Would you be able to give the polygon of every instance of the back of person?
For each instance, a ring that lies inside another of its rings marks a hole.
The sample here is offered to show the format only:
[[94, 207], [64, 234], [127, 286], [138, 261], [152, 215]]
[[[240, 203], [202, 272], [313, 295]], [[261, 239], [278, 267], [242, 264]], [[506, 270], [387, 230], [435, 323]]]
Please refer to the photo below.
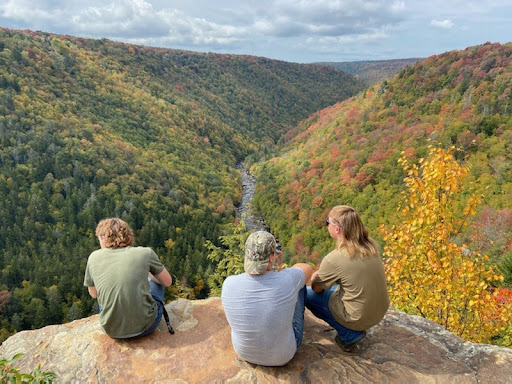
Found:
[[232, 330], [231, 334], [233, 346], [236, 352], [241, 358], [254, 364], [269, 366], [282, 366], [292, 359], [297, 349], [296, 340], [292, 326], [292, 321], [299, 291], [304, 287], [305, 281], [304, 272], [298, 268], [290, 268], [277, 272], [270, 271], [262, 275], [255, 276], [247, 274], [242, 274], [228, 277], [223, 283], [222, 292], [222, 302], [227, 318]]
[[355, 209], [346, 205], [337, 205], [331, 209], [325, 222], [326, 227], [330, 237], [336, 240], [336, 249], [325, 256], [321, 263], [318, 271], [313, 274], [311, 287], [307, 289], [306, 306], [315, 316], [323, 320], [336, 330], [335, 342], [344, 352], [352, 352], [366, 336], [366, 330], [380, 322], [386, 313], [389, 305], [389, 300], [384, 270], [376, 242], [370, 236], [359, 215]]
[[319, 274], [328, 285], [337, 284], [338, 288], [334, 292], [329, 301], [329, 306], [334, 316], [339, 323], [354, 330], [365, 330], [379, 323], [386, 313], [389, 306], [389, 300], [382, 261], [379, 256], [362, 258], [358, 255], [352, 258], [347, 255], [346, 249], [332, 251], [323, 260]]
[[158, 309], [155, 301], [151, 295], [147, 278], [151, 268], [158, 268], [152, 272], [156, 274], [161, 271], [157, 263], [158, 259], [149, 248], [141, 247], [125, 247], [114, 249], [101, 249], [94, 252], [90, 255], [86, 275], [86, 282], [88, 276], [93, 276], [95, 286], [98, 292], [98, 302], [102, 309], [100, 316], [100, 323], [106, 333], [115, 338], [125, 338], [137, 336], [151, 326], [156, 317]]

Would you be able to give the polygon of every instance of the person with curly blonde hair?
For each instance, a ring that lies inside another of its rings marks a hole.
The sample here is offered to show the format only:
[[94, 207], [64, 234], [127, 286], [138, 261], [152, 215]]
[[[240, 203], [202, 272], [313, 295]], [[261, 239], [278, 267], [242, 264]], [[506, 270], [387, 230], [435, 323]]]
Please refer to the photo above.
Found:
[[326, 220], [326, 226], [331, 237], [336, 240], [336, 248], [323, 258], [318, 271], [313, 273], [311, 287], [307, 287], [306, 306], [317, 317], [325, 321], [337, 331], [335, 341], [342, 350], [349, 352], [366, 336], [366, 330], [379, 323], [386, 313], [389, 306], [389, 300], [383, 264], [375, 241], [369, 237], [368, 232], [356, 210], [350, 206], [338, 205], [331, 209]]
[[88, 259], [84, 280], [84, 284], [93, 298], [97, 298], [100, 309], [100, 323], [104, 331], [113, 338], [121, 339], [144, 336], [154, 332], [160, 321], [164, 310], [164, 288], [171, 285], [172, 279], [169, 273], [160, 261], [154, 251], [146, 247], [134, 247], [134, 233], [126, 222], [118, 218], [109, 218], [100, 221], [95, 232], [100, 244], [100, 249], [92, 252]]

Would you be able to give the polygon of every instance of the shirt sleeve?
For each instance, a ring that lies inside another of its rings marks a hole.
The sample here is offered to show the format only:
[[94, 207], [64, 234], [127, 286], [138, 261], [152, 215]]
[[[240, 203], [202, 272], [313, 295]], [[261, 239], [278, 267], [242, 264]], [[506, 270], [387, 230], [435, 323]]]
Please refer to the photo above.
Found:
[[322, 285], [325, 289], [329, 289], [339, 281], [340, 277], [334, 265], [326, 258], [322, 261], [316, 278], [314, 283]]
[[306, 282], [305, 279], [305, 275], [302, 269], [300, 268], [296, 268], [292, 267], [288, 269], [286, 269], [293, 277], [295, 284], [295, 289], [297, 292], [304, 286]]
[[83, 285], [87, 287], [95, 287], [94, 282], [90, 274], [89, 267], [89, 263], [88, 261], [85, 272], [84, 281]]
[[155, 276], [159, 274], [163, 271], [165, 267], [164, 266], [160, 261], [158, 257], [154, 251], [150, 248], [148, 248], [149, 252], [149, 270], [152, 275]]

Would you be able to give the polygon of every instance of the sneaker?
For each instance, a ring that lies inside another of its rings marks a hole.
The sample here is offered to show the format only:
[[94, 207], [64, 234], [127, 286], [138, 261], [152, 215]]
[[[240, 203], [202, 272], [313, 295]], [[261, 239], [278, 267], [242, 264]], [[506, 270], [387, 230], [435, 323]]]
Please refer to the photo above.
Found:
[[343, 351], [348, 352], [352, 352], [357, 345], [358, 344], [366, 337], [366, 331], [364, 331], [360, 338], [355, 341], [351, 343], [346, 343], [341, 340], [338, 335], [334, 338], [336, 343]]

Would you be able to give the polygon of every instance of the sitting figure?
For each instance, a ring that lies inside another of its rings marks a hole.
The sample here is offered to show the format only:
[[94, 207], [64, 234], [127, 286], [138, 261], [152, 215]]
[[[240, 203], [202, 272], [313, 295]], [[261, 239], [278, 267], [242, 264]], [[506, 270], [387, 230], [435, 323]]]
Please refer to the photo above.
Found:
[[245, 256], [244, 267], [245, 273], [229, 277], [224, 281], [222, 289], [222, 302], [231, 331], [231, 336], [234, 349], [240, 358], [254, 364], [269, 366], [282, 366], [289, 362], [295, 354], [302, 341], [303, 334], [306, 282], [310, 280], [312, 273], [312, 269], [308, 264], [300, 263], [278, 272], [272, 270], [278, 255], [276, 255], [276, 242], [273, 235], [264, 231], [256, 231], [249, 236], [245, 244]]
[[336, 342], [339, 347], [347, 352], [351, 352], [355, 347], [366, 335], [366, 330], [380, 322], [386, 313], [389, 306], [389, 300], [383, 264], [376, 243], [368, 235], [368, 231], [364, 226], [359, 215], [352, 207], [340, 205], [332, 208], [326, 221], [326, 225], [330, 235], [337, 243], [336, 249], [331, 252], [323, 258], [318, 271], [314, 272], [311, 286], [307, 290], [306, 306], [317, 317], [325, 321], [337, 331]]
[[86, 269], [84, 283], [93, 298], [97, 298], [100, 309], [100, 323], [104, 331], [112, 338], [122, 339], [145, 336], [153, 332], [158, 325], [165, 310], [163, 302], [164, 296], [164, 286], [171, 286], [172, 278], [167, 270], [162, 264], [152, 249], [144, 247], [132, 247], [134, 240], [133, 232], [126, 222], [117, 218], [110, 218], [100, 221], [96, 229], [96, 235], [99, 241], [101, 249], [95, 251], [89, 256]]

